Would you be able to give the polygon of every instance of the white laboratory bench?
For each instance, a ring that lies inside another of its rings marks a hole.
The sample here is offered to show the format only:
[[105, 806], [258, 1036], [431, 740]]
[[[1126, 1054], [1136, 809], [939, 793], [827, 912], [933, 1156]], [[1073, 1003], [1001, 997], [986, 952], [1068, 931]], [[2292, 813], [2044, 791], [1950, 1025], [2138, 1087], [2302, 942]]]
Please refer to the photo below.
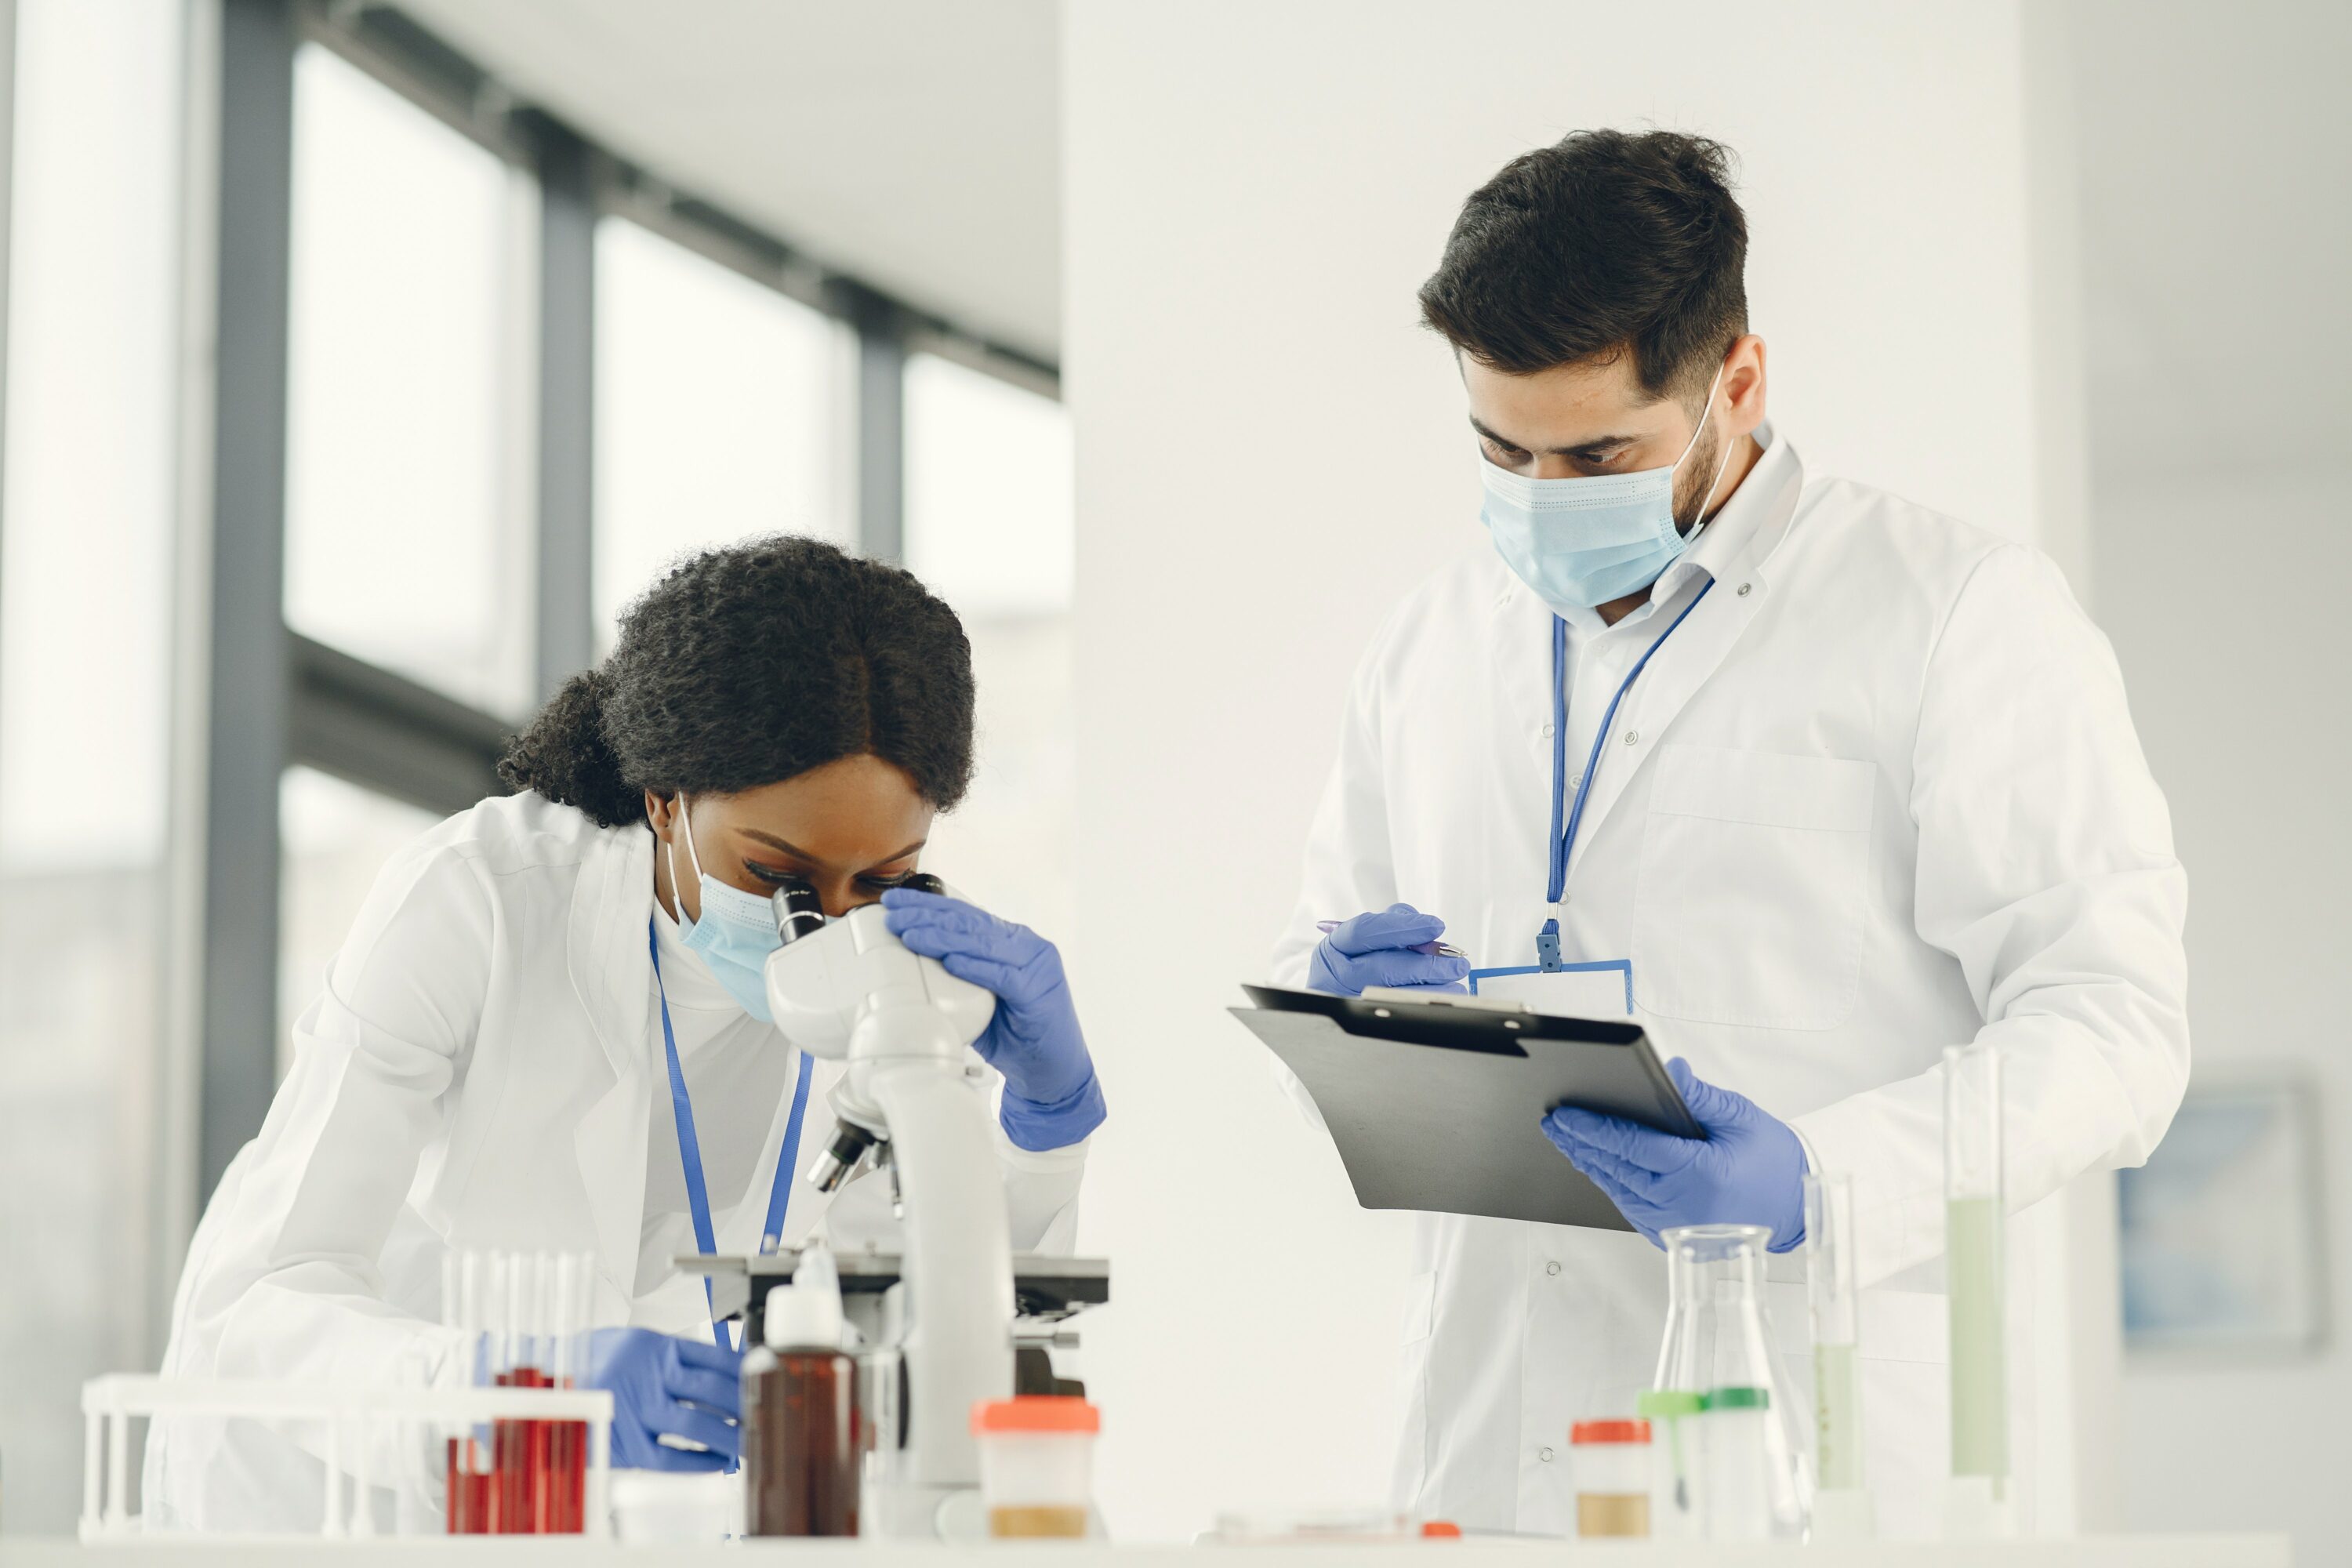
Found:
[[0, 1568], [81, 1568], [92, 1563], [136, 1562], [166, 1568], [419, 1568], [454, 1561], [513, 1563], [544, 1568], [653, 1563], [721, 1565], [798, 1561], [821, 1568], [1396, 1568], [1400, 1552], [1427, 1556], [1429, 1568], [1523, 1568], [1530, 1556], [1577, 1558], [1635, 1568], [1734, 1568], [1801, 1563], [1827, 1568], [1916, 1564], [1920, 1568], [2289, 1568], [2294, 1554], [2284, 1535], [2151, 1535], [1984, 1543], [1872, 1542], [1809, 1547], [1515, 1541], [1260, 1547], [1127, 1547], [1094, 1542], [953, 1548], [895, 1543], [768, 1541], [702, 1547], [636, 1546], [557, 1540], [319, 1542], [128, 1542], [85, 1546], [73, 1542], [0, 1538]]

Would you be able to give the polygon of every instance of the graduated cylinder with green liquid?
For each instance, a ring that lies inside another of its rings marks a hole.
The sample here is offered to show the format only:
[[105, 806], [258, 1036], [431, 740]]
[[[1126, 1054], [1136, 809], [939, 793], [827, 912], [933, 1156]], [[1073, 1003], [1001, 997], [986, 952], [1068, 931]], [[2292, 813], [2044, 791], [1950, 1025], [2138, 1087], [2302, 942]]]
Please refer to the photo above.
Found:
[[1808, 1172], [1803, 1178], [1807, 1293], [1813, 1350], [1817, 1487], [1811, 1523], [1815, 1541], [1865, 1538], [1874, 1533], [1874, 1518], [1864, 1479], [1859, 1354], [1859, 1311], [1853, 1184], [1850, 1175]]
[[1950, 1532], [1962, 1537], [2008, 1533], [2010, 1479], [2000, 1064], [1995, 1048], [1974, 1044], [1945, 1051], [1946, 1260], [1949, 1325], [1952, 1487], [1947, 1518]]

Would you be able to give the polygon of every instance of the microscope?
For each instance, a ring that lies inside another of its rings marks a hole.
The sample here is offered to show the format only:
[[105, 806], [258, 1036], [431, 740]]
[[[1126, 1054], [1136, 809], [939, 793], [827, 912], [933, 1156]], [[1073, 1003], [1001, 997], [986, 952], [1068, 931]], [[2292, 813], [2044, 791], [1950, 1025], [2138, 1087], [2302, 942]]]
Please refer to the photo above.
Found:
[[[848, 1065], [830, 1097], [839, 1131], [806, 1176], [822, 1192], [886, 1166], [903, 1229], [900, 1257], [847, 1252], [836, 1259], [845, 1313], [868, 1347], [897, 1351], [900, 1384], [884, 1404], [898, 1410], [870, 1461], [864, 1507], [867, 1532], [895, 1538], [954, 1539], [981, 1536], [977, 1447], [969, 1425], [974, 1404], [1057, 1389], [1045, 1350], [1076, 1342], [1058, 1323], [1081, 1309], [1108, 1300], [1107, 1263], [1013, 1254], [991, 1109], [968, 1075], [969, 1047], [993, 1017], [994, 995], [908, 950], [887, 930], [882, 907], [869, 904], [827, 921], [813, 888], [788, 882], [772, 898], [782, 945], [766, 963], [767, 992], [775, 1024], [799, 1049]], [[768, 1290], [790, 1283], [798, 1254], [772, 1250], [753, 1258], [681, 1258], [730, 1298], [740, 1273], [749, 1342], [757, 1332]]]

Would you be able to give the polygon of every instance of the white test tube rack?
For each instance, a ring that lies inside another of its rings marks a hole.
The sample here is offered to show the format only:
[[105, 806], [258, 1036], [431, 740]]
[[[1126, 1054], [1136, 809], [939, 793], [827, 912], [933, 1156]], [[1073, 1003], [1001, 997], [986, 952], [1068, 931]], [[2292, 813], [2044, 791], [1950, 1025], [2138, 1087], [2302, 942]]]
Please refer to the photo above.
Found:
[[599, 1539], [609, 1535], [609, 1436], [614, 1415], [612, 1394], [604, 1390], [499, 1387], [326, 1390], [310, 1385], [261, 1381], [177, 1379], [117, 1373], [84, 1384], [84, 1500], [78, 1532], [83, 1542], [165, 1538], [176, 1532], [148, 1531], [128, 1510], [128, 1427], [132, 1419], [161, 1415], [240, 1417], [267, 1422], [307, 1422], [323, 1426], [324, 1498], [319, 1540], [364, 1540], [376, 1536], [371, 1508], [352, 1505], [372, 1488], [372, 1440], [384, 1426], [414, 1433], [420, 1457], [428, 1451], [430, 1433], [447, 1428], [509, 1420], [585, 1422], [589, 1439], [584, 1481], [583, 1536]]

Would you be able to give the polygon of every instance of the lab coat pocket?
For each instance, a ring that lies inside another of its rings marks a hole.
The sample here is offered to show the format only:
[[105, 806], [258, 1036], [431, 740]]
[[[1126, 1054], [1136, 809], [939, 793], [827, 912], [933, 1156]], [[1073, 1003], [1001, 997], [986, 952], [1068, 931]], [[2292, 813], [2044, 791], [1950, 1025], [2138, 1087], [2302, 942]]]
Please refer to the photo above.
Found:
[[1704, 1023], [1799, 1030], [1830, 1029], [1849, 1016], [1857, 1000], [1875, 770], [1867, 761], [1671, 744], [1659, 750], [1640, 858], [1631, 957], [1636, 1006], [1658, 1016]]

